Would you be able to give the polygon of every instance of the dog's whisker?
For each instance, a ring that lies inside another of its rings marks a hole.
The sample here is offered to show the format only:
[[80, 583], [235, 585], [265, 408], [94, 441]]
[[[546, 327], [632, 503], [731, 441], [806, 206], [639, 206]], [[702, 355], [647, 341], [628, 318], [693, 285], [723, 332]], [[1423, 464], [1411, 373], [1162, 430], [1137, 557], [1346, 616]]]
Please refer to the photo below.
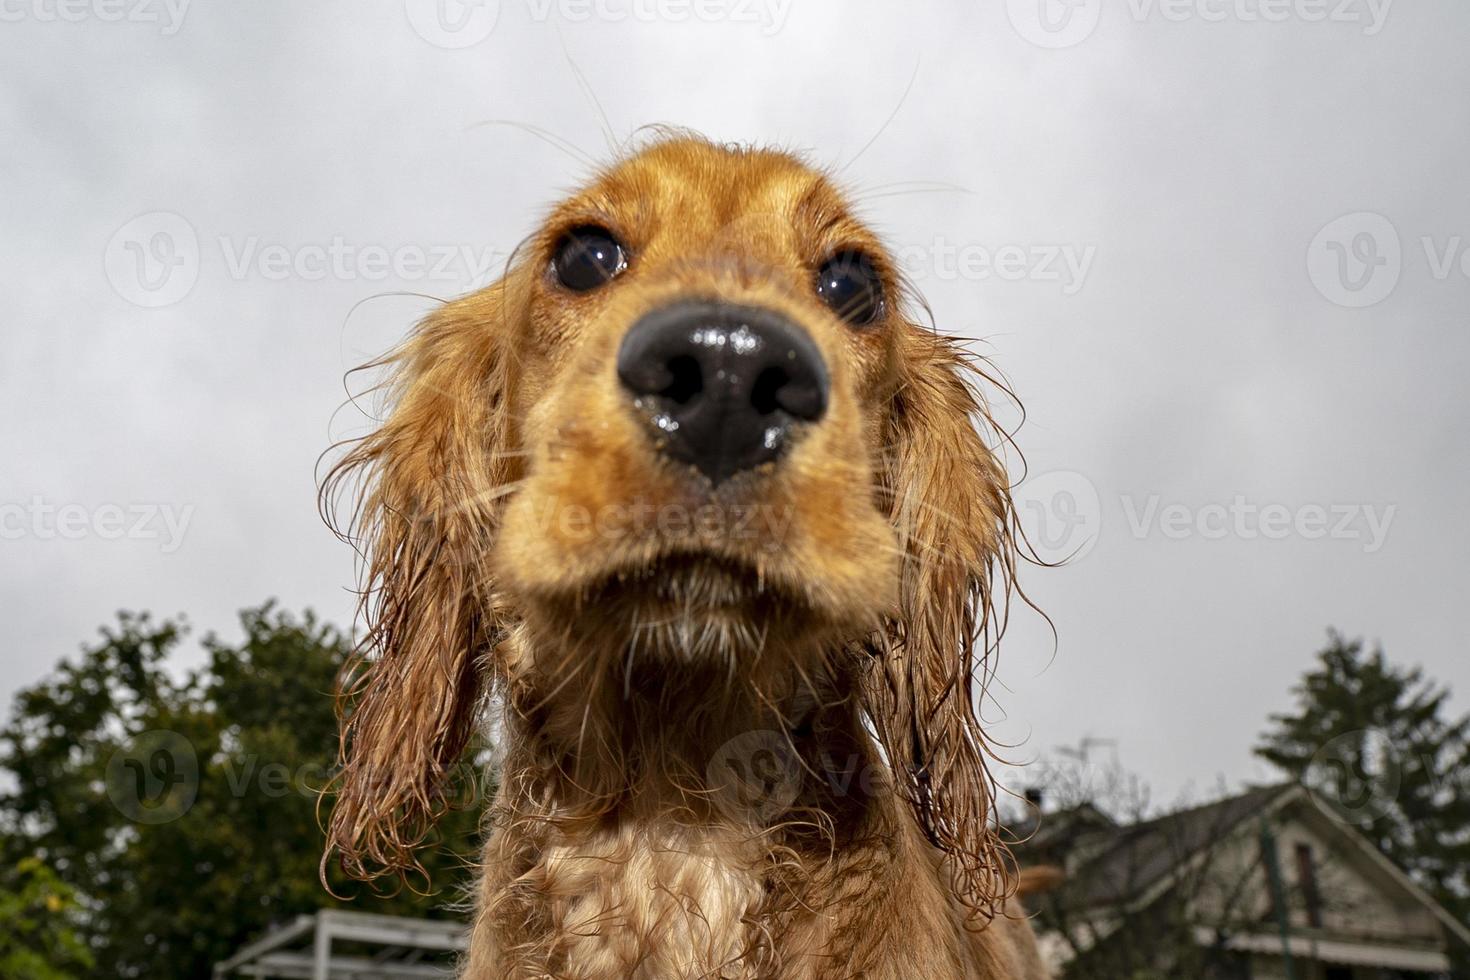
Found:
[[839, 174], [844, 172], [857, 162], [885, 131], [897, 116], [912, 91], [918, 76], [919, 64], [916, 62], [913, 72], [905, 89], [889, 114], [874, 133], [855, 154], [837, 168]]
[[502, 126], [518, 130], [533, 136], [564, 153], [578, 163], [594, 170], [597, 166], [596, 158], [582, 150], [573, 143], [543, 127], [521, 121], [506, 119], [492, 118], [479, 121], [471, 125], [470, 129], [493, 126]]

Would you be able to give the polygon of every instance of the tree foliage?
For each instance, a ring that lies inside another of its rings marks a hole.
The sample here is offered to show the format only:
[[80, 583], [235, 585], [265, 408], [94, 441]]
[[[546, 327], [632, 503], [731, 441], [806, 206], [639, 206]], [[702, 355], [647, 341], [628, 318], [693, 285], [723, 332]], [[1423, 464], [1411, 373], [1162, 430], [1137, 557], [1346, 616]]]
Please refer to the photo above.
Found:
[[0, 870], [0, 976], [14, 980], [69, 980], [88, 975], [93, 963], [91, 954], [75, 927], [75, 892], [61, 881], [38, 857], [27, 857]]
[[[1421, 670], [1390, 664], [1380, 647], [1367, 652], [1362, 641], [1332, 632], [1315, 665], [1295, 688], [1296, 709], [1270, 717], [1271, 727], [1256, 746], [1255, 753], [1300, 780], [1364, 834], [1388, 858], [1406, 871], [1461, 922], [1470, 923], [1470, 715], [1450, 717], [1447, 688], [1425, 678]], [[1457, 948], [1457, 976], [1470, 976], [1470, 954]]]
[[77, 659], [63, 662], [51, 677], [20, 693], [0, 740], [0, 860], [8, 866], [36, 856], [75, 897], [77, 928], [100, 976], [196, 977], [268, 926], [326, 906], [439, 917], [447, 913], [473, 854], [481, 799], [441, 821], [437, 848], [425, 860], [434, 882], [383, 896], [333, 877], [333, 897], [317, 878], [323, 843], [317, 809], [333, 768], [338, 730], [329, 692], [350, 647], [345, 637], [309, 614], [293, 616], [268, 605], [241, 613], [244, 638], [236, 644], [205, 636], [203, 667], [185, 671], [178, 662], [187, 630], [182, 622], [126, 613]]

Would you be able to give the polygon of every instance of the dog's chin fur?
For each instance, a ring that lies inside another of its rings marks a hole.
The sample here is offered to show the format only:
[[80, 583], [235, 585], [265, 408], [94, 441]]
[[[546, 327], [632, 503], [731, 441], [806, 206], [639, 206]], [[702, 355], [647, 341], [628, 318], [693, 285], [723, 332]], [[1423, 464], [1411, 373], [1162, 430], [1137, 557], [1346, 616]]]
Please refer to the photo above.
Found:
[[[821, 598], [769, 563], [749, 562], [714, 553], [671, 551], [638, 565], [620, 568], [595, 579], [582, 588], [534, 603], [546, 606], [545, 618], [563, 620], [570, 630], [588, 629], [587, 638], [619, 648], [631, 644], [635, 649], [695, 659], [705, 650], [757, 656], [769, 646], [782, 653], [793, 642], [824, 643], [854, 628], [849, 611], [824, 605]], [[869, 621], [869, 630], [878, 628], [881, 619], [874, 614]]]
[[623, 635], [617, 638], [635, 641], [642, 636], [678, 635], [675, 646], [694, 656], [703, 642], [697, 634], [712, 630], [727, 638], [719, 644], [730, 649], [758, 653], [766, 642], [760, 631], [766, 627], [778, 627], [785, 636], [815, 629], [831, 620], [809, 602], [809, 597], [764, 568], [716, 555], [687, 552], [666, 554], [642, 567], [624, 569], [599, 579], [578, 598], [582, 617], [623, 626]]
[[[738, 721], [729, 733], [769, 725], [772, 712], [795, 714], [836, 687], [833, 672], [852, 669], [831, 651], [848, 649], [860, 634], [853, 620], [843, 621], [813, 604], [804, 591], [775, 580], [753, 565], [709, 554], [674, 552], [640, 566], [605, 576], [572, 593], [524, 602], [527, 670], [541, 680], [532, 687], [554, 686], [564, 677], [575, 672], [584, 684], [604, 686], [625, 700], [640, 699], [666, 704], [686, 716], [720, 700]], [[581, 702], [573, 706], [584, 722], [595, 724]], [[866, 633], [870, 637], [879, 630], [880, 620], [873, 618]]]
[[[1024, 980], [1042, 976], [1028, 928], [1008, 916], [1016, 878], [994, 822], [986, 740], [975, 712], [985, 657], [1002, 629], [1016, 561], [1008, 478], [975, 423], [1002, 439], [974, 385], [983, 377], [958, 343], [905, 315], [895, 265], [826, 177], [787, 154], [676, 138], [627, 157], [553, 211], [501, 282], [435, 310], [394, 358], [393, 410], [378, 429], [351, 447], [322, 490], [356, 489], [345, 533], [364, 554], [364, 643], [341, 684], [341, 770], [324, 861], [337, 854], [349, 874], [366, 879], [418, 869], [415, 852], [448, 804], [442, 781], [480, 730], [487, 702], [500, 706], [502, 757], [465, 975], [474, 979], [831, 980], [844, 977]], [[829, 401], [778, 459], [712, 488], [671, 463], [633, 414], [613, 366], [620, 341], [641, 316], [692, 296], [773, 310], [806, 333], [829, 370]], [[621, 277], [574, 293], [548, 276], [552, 255], [569, 230], [594, 222], [615, 231], [634, 254]], [[851, 249], [871, 257], [887, 300], [869, 323], [846, 322], [816, 294], [817, 268]], [[732, 772], [769, 758], [782, 791], [773, 801], [730, 794]], [[742, 504], [762, 508], [754, 525], [700, 525], [702, 507], [729, 522]], [[630, 506], [650, 508], [653, 524], [627, 521]]]

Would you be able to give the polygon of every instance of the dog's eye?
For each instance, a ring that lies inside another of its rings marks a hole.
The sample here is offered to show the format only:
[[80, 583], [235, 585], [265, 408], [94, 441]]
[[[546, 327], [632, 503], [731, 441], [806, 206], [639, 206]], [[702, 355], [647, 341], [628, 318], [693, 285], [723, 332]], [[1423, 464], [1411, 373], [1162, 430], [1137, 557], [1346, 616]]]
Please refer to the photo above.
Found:
[[597, 226], [582, 226], [569, 231], [558, 245], [552, 260], [552, 267], [560, 283], [569, 289], [580, 292], [591, 290], [611, 280], [627, 267], [627, 257], [624, 248], [608, 230]]
[[867, 324], [876, 319], [882, 308], [883, 296], [881, 284], [877, 272], [868, 256], [858, 251], [848, 250], [836, 253], [825, 262], [818, 271], [816, 289], [817, 293], [838, 315], [855, 325]]

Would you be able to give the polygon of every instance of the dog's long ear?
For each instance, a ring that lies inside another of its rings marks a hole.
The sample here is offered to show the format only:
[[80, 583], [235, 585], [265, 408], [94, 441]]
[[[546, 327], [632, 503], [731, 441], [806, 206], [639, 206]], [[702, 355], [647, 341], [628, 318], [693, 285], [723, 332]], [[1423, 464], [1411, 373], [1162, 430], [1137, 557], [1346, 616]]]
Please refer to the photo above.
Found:
[[[454, 796], [454, 769], [476, 725], [488, 683], [488, 654], [498, 637], [493, 591], [485, 566], [500, 509], [498, 501], [517, 477], [511, 382], [523, 299], [513, 274], [498, 284], [443, 306], [426, 318], [403, 348], [382, 364], [393, 372], [390, 415], [374, 433], [355, 443], [322, 484], [323, 513], [361, 552], [363, 641], [339, 680], [340, 767], [322, 874], [335, 851], [349, 876], [365, 879], [422, 869], [413, 854]], [[355, 503], [345, 527], [335, 524], [332, 504], [340, 497]]]
[[1010, 858], [991, 822], [995, 787], [985, 764], [989, 751], [976, 714], [986, 656], [1003, 620], [995, 590], [1008, 596], [1015, 566], [1009, 489], [1005, 472], [976, 429], [977, 424], [995, 428], [973, 384], [982, 377], [953, 339], [910, 325], [900, 343], [899, 382], [888, 425], [883, 475], [903, 558], [899, 613], [891, 624], [868, 694], [874, 723], [902, 791], [928, 839], [945, 853], [957, 892], [973, 913], [988, 917], [1013, 888]]

